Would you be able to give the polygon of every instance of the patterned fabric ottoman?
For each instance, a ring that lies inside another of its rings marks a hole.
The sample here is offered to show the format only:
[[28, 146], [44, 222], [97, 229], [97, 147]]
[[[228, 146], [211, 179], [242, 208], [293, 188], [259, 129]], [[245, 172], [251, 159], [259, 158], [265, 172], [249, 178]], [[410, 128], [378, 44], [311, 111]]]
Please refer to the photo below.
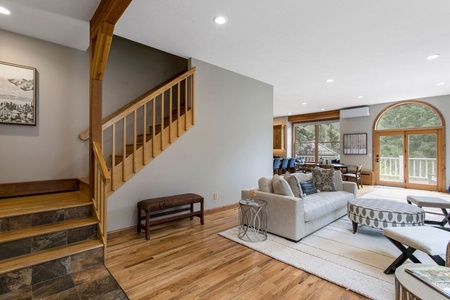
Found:
[[425, 214], [422, 208], [404, 203], [389, 200], [370, 198], [358, 198], [348, 202], [347, 207], [347, 216], [352, 221], [353, 229], [353, 233], [356, 233], [358, 224], [376, 228], [395, 227], [418, 226], [424, 226]]

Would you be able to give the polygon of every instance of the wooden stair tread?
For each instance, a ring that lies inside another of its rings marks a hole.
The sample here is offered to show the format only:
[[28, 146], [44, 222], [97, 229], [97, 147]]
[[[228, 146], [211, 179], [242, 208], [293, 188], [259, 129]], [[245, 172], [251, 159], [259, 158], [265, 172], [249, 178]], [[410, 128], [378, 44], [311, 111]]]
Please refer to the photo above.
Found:
[[0, 274], [2, 274], [36, 265], [57, 259], [80, 253], [98, 248], [103, 247], [102, 243], [98, 239], [94, 240], [89, 240], [59, 247], [45, 250], [29, 254], [24, 255], [19, 257], [10, 258], [2, 261], [0, 265]]
[[89, 205], [93, 205], [88, 196], [78, 190], [73, 192], [68, 192], [49, 194], [19, 197], [0, 199], [0, 218], [16, 216], [55, 210]]
[[92, 218], [77, 219], [48, 224], [15, 230], [0, 233], [0, 243], [4, 243], [22, 239], [30, 237], [62, 231], [70, 229], [83, 227], [96, 224], [98, 223], [94, 217], [90, 217]]

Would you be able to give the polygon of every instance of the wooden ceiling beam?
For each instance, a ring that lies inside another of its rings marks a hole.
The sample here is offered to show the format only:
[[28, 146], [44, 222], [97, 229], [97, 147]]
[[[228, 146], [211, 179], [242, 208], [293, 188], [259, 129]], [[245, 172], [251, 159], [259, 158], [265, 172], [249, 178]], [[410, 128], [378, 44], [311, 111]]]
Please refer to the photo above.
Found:
[[91, 36], [95, 36], [97, 32], [101, 29], [103, 22], [106, 22], [110, 24], [115, 25], [118, 21], [129, 5], [133, 0], [102, 0], [92, 18], [90, 22], [90, 26]]
[[339, 119], [339, 110], [331, 110], [333, 111], [328, 111], [315, 113], [301, 114], [299, 115], [289, 116], [288, 119], [289, 122], [297, 123], [316, 121], [321, 121], [328, 120]]

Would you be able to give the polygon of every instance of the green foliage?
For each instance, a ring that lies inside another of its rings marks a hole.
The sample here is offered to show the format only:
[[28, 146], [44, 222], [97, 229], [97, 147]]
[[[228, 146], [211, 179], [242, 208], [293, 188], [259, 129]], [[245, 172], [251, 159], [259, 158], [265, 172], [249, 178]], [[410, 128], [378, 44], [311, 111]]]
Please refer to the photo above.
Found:
[[429, 107], [421, 104], [411, 103], [408, 103], [396, 106], [386, 111], [380, 119], [377, 125], [377, 130], [387, 129], [406, 128], [415, 128], [432, 127], [441, 126], [440, 119], [436, 112]]

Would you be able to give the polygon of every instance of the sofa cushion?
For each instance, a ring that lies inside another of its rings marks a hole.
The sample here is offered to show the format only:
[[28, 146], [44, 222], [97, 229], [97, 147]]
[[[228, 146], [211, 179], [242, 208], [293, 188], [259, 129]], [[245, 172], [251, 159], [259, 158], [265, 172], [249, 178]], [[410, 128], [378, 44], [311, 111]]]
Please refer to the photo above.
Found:
[[334, 169], [313, 168], [312, 173], [312, 177], [315, 185], [318, 190], [323, 191], [336, 191], [335, 180], [335, 173]]
[[315, 186], [313, 181], [311, 180], [312, 179], [308, 180], [300, 182], [301, 187], [303, 192], [305, 195], [309, 195], [312, 194], [317, 193], [317, 190]]
[[336, 190], [340, 191], [344, 190], [343, 189], [342, 172], [339, 170], [335, 170], [334, 174], [335, 176], [335, 184]]
[[258, 190], [263, 192], [272, 193], [273, 193], [272, 180], [272, 178], [266, 177], [261, 177], [258, 181]]
[[288, 183], [295, 197], [299, 197], [301, 198], [303, 194], [301, 186], [296, 176], [291, 175], [289, 176], [284, 176], [285, 179]]
[[274, 175], [272, 179], [272, 184], [274, 193], [282, 195], [294, 197], [294, 195], [287, 181], [282, 177], [278, 175]]
[[295, 176], [298, 180], [299, 182], [306, 181], [312, 178], [312, 177], [311, 173], [307, 173], [297, 172], [298, 173], [294, 173], [293, 176]]
[[348, 201], [354, 199], [353, 194], [347, 192], [341, 191], [334, 192], [323, 192], [306, 196], [303, 201], [304, 201], [304, 217], [306, 222], [312, 221], [322, 217], [338, 209], [346, 206]]

